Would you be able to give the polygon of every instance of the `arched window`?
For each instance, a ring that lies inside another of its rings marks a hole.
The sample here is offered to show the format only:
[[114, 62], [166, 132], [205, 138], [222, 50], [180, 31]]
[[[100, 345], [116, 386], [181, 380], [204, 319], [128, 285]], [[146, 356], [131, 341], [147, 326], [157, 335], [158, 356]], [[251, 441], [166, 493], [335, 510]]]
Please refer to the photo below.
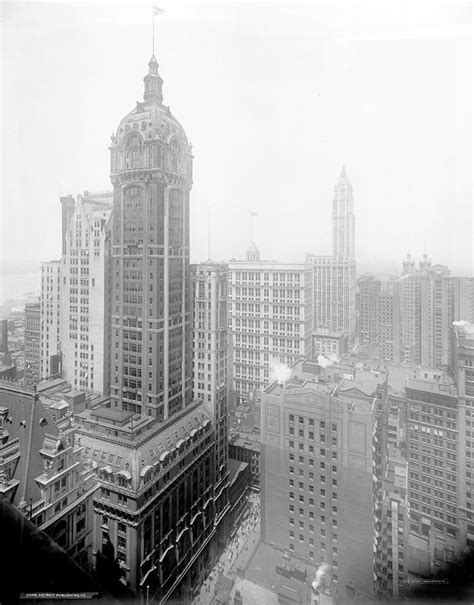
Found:
[[126, 169], [131, 169], [140, 168], [142, 164], [142, 141], [140, 136], [134, 134], [127, 140], [126, 147]]

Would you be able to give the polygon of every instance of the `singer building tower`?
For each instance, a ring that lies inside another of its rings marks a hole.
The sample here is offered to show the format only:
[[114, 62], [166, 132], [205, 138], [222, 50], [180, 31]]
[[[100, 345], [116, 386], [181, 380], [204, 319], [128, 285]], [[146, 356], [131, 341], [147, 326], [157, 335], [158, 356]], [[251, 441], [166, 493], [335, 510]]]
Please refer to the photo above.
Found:
[[158, 72], [158, 63], [153, 55], [148, 65], [150, 69], [144, 79], [145, 89], [144, 98], [121, 122], [111, 142], [111, 179], [114, 189], [114, 197], [109, 246], [107, 310], [110, 316], [110, 395], [113, 408], [152, 417], [164, 421], [192, 401], [192, 340], [189, 247], [189, 194], [192, 184], [192, 152], [183, 128], [163, 103], [162, 80]]

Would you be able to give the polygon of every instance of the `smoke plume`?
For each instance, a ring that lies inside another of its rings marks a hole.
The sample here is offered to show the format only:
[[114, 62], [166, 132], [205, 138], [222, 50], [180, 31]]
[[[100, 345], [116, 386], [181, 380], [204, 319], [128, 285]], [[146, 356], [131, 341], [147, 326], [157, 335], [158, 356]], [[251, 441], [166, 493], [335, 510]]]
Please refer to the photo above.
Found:
[[452, 325], [457, 327], [461, 327], [466, 334], [474, 334], [474, 324], [471, 323], [465, 320], [462, 320], [458, 321], [454, 321]]
[[280, 384], [282, 384], [290, 379], [292, 372], [291, 368], [290, 368], [283, 363], [279, 362], [280, 361], [273, 360], [270, 365], [271, 373], [271, 381], [276, 381]]
[[312, 585], [313, 590], [318, 590], [325, 575], [329, 568], [329, 565], [325, 564], [321, 563], [316, 571], [314, 582], [313, 580]]
[[340, 360], [336, 355], [332, 355], [328, 358], [323, 355], [318, 355], [317, 362], [322, 368], [325, 368], [338, 363], [340, 362]]

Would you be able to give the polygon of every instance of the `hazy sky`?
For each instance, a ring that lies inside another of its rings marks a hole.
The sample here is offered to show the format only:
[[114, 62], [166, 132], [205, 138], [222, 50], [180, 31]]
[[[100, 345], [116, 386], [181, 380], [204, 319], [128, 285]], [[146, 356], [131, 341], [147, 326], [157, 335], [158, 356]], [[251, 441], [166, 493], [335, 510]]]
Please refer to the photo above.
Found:
[[[192, 261], [207, 259], [208, 206], [212, 206], [212, 259], [219, 260], [242, 257], [249, 243], [249, 210], [259, 213], [254, 222], [254, 237], [265, 258], [302, 261], [306, 252], [327, 253], [330, 249], [330, 220], [333, 189], [344, 163], [354, 188], [356, 219], [356, 255], [361, 264], [391, 262], [397, 267], [408, 250], [418, 257], [426, 250], [434, 260], [471, 274], [473, 263], [472, 152], [472, 3], [459, 2], [296, 2], [188, 2], [156, 0], [167, 12], [156, 20], [157, 57], [164, 82], [165, 102], [183, 125], [194, 148], [194, 184], [191, 196]], [[143, 96], [143, 79], [151, 53], [151, 4], [12, 2], [3, 5], [2, 102], [2, 260], [48, 260], [60, 256], [60, 196], [110, 188], [108, 144], [121, 119]]]

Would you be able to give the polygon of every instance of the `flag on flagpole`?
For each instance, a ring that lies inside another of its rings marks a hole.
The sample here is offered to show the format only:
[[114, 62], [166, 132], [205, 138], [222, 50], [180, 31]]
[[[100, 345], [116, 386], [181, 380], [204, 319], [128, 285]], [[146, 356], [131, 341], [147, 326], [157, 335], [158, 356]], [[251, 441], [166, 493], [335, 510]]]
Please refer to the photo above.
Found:
[[159, 7], [154, 5], [153, 8], [153, 16], [158, 16], [166, 12], [165, 11], [165, 10]]

